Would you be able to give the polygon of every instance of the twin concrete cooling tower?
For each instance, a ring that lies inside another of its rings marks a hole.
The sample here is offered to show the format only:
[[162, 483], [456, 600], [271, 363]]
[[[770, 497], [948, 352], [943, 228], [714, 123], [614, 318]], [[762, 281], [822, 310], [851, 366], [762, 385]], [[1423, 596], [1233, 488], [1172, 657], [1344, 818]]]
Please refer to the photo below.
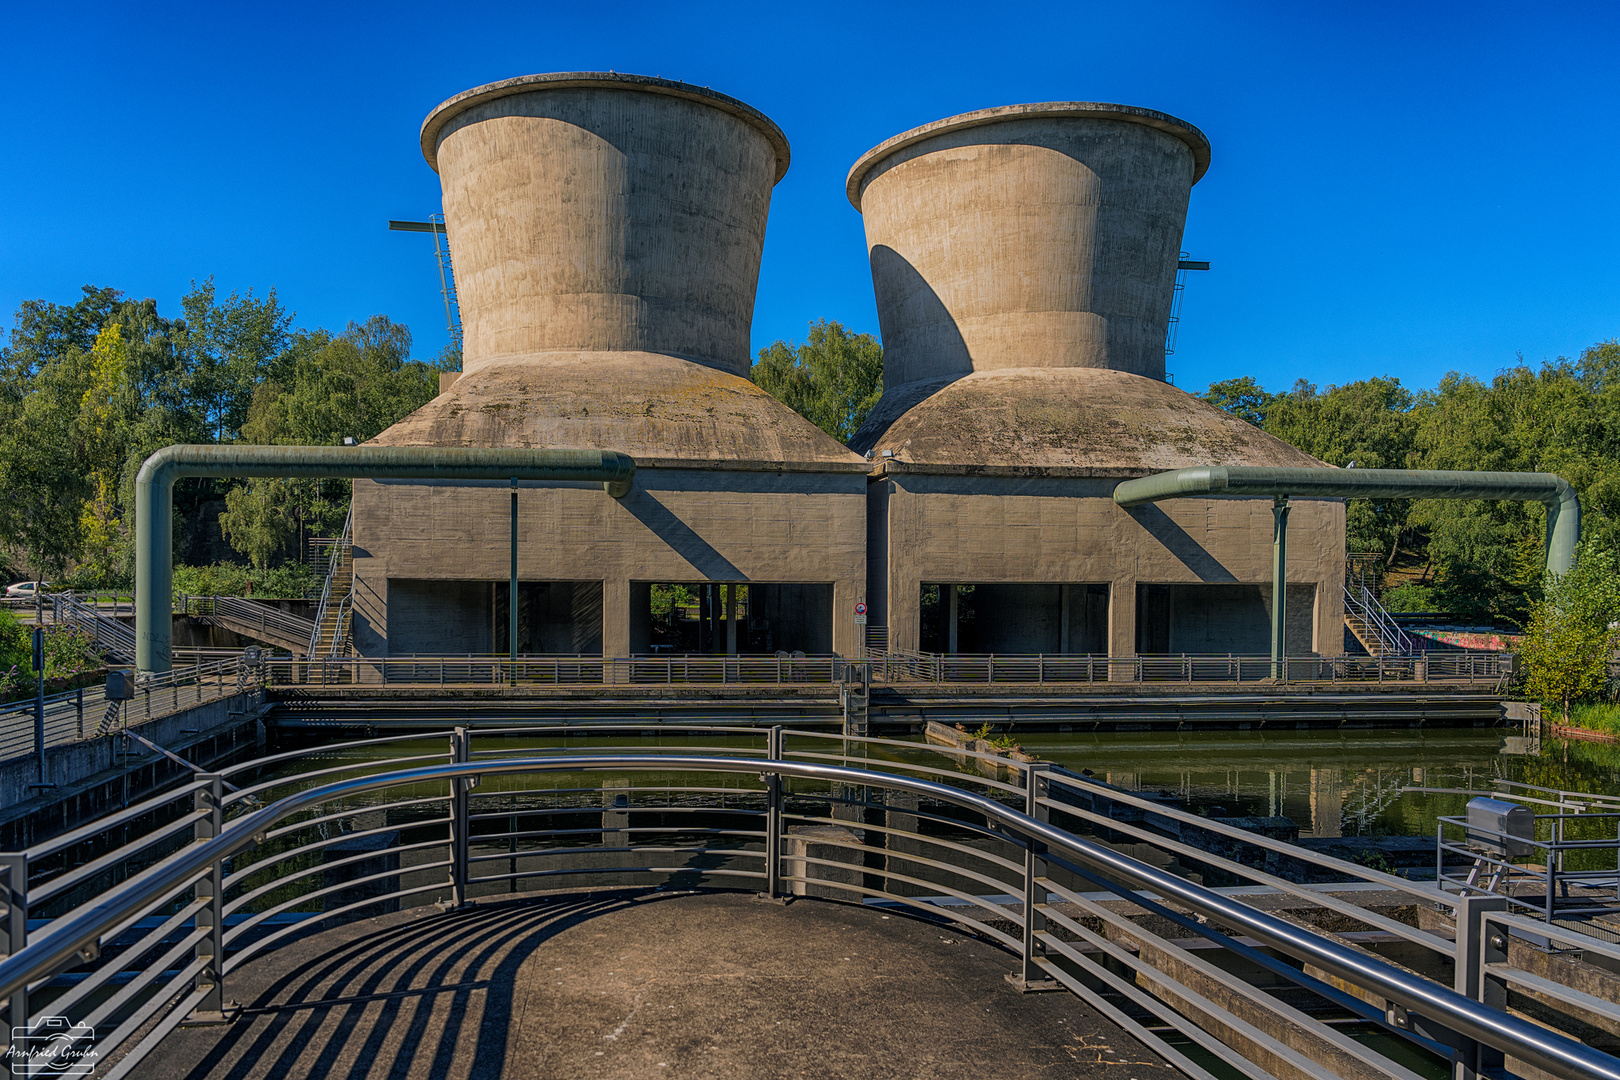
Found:
[[[1108, 497], [1118, 478], [1192, 464], [1316, 464], [1311, 458], [1165, 383], [1163, 345], [1190, 190], [1209, 164], [1209, 143], [1194, 127], [1150, 110], [1082, 103], [1017, 106], [965, 114], [899, 135], [862, 156], [848, 176], [848, 198], [864, 216], [885, 352], [885, 396], [848, 449], [751, 384], [749, 333], [771, 190], [789, 167], [788, 141], [772, 121], [739, 101], [687, 84], [616, 74], [555, 74], [512, 79], [463, 93], [436, 108], [422, 128], [422, 153], [440, 175], [464, 329], [463, 375], [441, 396], [377, 438], [380, 444], [585, 447], [630, 452], [641, 467], [632, 495], [617, 502], [590, 488], [543, 484], [521, 492], [520, 594], [507, 596], [507, 490], [466, 485], [356, 484], [356, 642], [365, 654], [505, 651], [506, 604], [519, 604], [523, 652], [857, 652], [856, 601], [870, 605], [868, 635], [893, 647], [1032, 652], [1232, 651], [1236, 640], [1265, 652], [1270, 512], [1236, 499], [1123, 512]], [[1297, 613], [1289, 645], [1309, 651], [1339, 624], [1331, 584], [1342, 566], [1342, 507], [1324, 502], [1295, 510]], [[697, 627], [678, 633], [657, 600], [676, 584], [697, 597]]]

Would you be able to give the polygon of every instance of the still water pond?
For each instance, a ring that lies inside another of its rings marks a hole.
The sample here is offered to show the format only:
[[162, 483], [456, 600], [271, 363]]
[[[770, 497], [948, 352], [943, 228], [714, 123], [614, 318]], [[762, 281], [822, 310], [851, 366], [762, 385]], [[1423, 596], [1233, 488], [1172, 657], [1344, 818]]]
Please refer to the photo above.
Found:
[[1164, 792], [1181, 796], [1190, 807], [1221, 816], [1287, 816], [1300, 826], [1301, 836], [1433, 836], [1436, 816], [1461, 814], [1467, 796], [1406, 792], [1411, 787], [1489, 790], [1496, 778], [1590, 793], [1620, 793], [1620, 755], [1608, 748], [1548, 743], [1539, 757], [1504, 753], [1503, 732], [1485, 729], [1053, 734], [1032, 733], [1018, 737], [1026, 752], [1076, 770], [1088, 769], [1100, 779], [1131, 790]]

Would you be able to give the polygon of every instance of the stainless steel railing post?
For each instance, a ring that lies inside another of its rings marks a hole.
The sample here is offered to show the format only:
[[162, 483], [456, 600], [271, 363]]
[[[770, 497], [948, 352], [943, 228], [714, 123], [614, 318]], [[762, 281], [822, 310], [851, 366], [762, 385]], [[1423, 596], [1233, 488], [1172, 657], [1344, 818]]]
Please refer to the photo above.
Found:
[[[208, 991], [194, 1009], [192, 1020], [222, 1022], [228, 1019], [224, 995], [224, 889], [222, 860], [216, 860], [196, 885], [197, 899], [209, 901], [197, 914], [198, 929], [207, 928], [209, 933], [196, 944], [194, 954], [199, 961], [206, 961], [206, 965], [196, 978], [196, 989]], [[221, 835], [224, 827], [224, 778], [218, 773], [198, 773], [196, 779], [208, 785], [194, 794], [194, 810], [209, 814], [194, 824], [194, 839], [201, 842]]]
[[[458, 778], [451, 780], [452, 789], [450, 805], [450, 874], [451, 896], [450, 910], [459, 909], [467, 903], [467, 889], [470, 821], [468, 792], [471, 780]], [[466, 727], [456, 727], [451, 735], [451, 760], [457, 764], [470, 761], [470, 738]]]
[[[1024, 866], [1022, 980], [1026, 990], [1043, 984], [1056, 985], [1034, 961], [1041, 948], [1036, 935], [1045, 929], [1045, 919], [1039, 910], [1048, 900], [1046, 891], [1037, 884], [1047, 873], [1046, 860], [1040, 856], [1045, 847], [1032, 840], [1026, 840]], [[1026, 801], [1025, 814], [1042, 822], [1050, 821], [1050, 811], [1040, 801], [1050, 795], [1050, 762], [1031, 763], [1025, 773]]]
[[[1485, 965], [1507, 961], [1507, 931], [1492, 928], [1489, 917], [1492, 913], [1506, 913], [1509, 898], [1502, 895], [1469, 894], [1465, 891], [1456, 901], [1456, 942], [1454, 988], [1457, 993], [1497, 1009], [1507, 1009], [1507, 993], [1505, 985], [1486, 976]], [[1453, 1080], [1476, 1080], [1483, 1075], [1499, 1073], [1504, 1066], [1504, 1054], [1474, 1040], [1464, 1038], [1453, 1067]]]
[[[773, 771], [766, 774], [767, 804], [765, 839], [765, 895], [774, 899], [780, 892], [781, 846], [783, 832], [782, 823], [782, 806], [783, 800], [782, 779], [779, 773]], [[782, 726], [774, 726], [767, 732], [767, 760], [782, 761], [784, 739]]]
[[[27, 895], [27, 857], [26, 852], [0, 853], [0, 867], [4, 868], [5, 886], [7, 894], [8, 954], [14, 956], [25, 948], [27, 943], [28, 900]], [[16, 989], [10, 997], [8, 1023], [4, 1029], [8, 1046], [13, 1045], [10, 1034], [14, 1028], [26, 1028], [29, 1022], [28, 992], [25, 984]]]

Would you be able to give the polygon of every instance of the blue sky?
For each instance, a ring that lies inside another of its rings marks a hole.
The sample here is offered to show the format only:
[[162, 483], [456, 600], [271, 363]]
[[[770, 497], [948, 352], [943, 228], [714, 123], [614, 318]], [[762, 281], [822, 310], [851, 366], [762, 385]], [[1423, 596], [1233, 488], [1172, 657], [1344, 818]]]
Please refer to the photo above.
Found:
[[1301, 376], [1323, 385], [1386, 373], [1423, 387], [1453, 369], [1488, 376], [1522, 355], [1533, 364], [1620, 335], [1620, 16], [1613, 5], [1399, 4], [617, 4], [501, 5], [11, 5], [0, 85], [9, 104], [11, 153], [0, 182], [10, 221], [0, 235], [0, 310], [37, 297], [68, 303], [86, 282], [153, 297], [172, 315], [190, 280], [213, 275], [222, 291], [276, 288], [303, 325], [335, 327], [380, 312], [410, 325], [422, 357], [441, 347], [446, 335], [428, 237], [386, 232], [385, 220], [437, 211], [440, 191], [416, 144], [420, 121], [439, 100], [480, 83], [537, 71], [609, 69], [683, 79], [739, 97], [774, 118], [793, 143], [793, 168], [775, 191], [753, 332], [756, 349], [778, 338], [803, 339], [809, 320], [824, 317], [877, 333], [861, 223], [842, 192], [847, 167], [870, 146], [906, 128], [970, 109], [1027, 101], [1099, 99], [1161, 109], [1199, 126], [1214, 144], [1212, 169], [1194, 190], [1184, 248], [1215, 267], [1190, 283], [1172, 372], [1184, 388], [1247, 373], [1280, 390]]

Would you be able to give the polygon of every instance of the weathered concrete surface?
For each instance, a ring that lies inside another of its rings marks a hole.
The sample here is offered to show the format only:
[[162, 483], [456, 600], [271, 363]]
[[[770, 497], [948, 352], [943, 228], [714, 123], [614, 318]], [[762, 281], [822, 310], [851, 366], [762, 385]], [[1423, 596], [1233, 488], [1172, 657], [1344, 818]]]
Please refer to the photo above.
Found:
[[439, 397], [371, 440], [373, 445], [483, 446], [609, 448], [633, 455], [640, 467], [697, 462], [708, 468], [738, 467], [760, 470], [833, 464], [863, 470], [861, 459], [742, 376], [694, 361], [639, 351], [618, 353], [549, 353], [518, 360], [492, 361], [466, 373]]
[[804, 899], [785, 907], [735, 895], [620, 894], [483, 906], [454, 917], [410, 911], [328, 932], [253, 961], [227, 985], [248, 1010], [232, 1027], [182, 1029], [139, 1072], [155, 1080], [325, 1076], [422, 1078], [573, 1077], [926, 1077], [1018, 1078], [1098, 1075], [1128, 1080], [1163, 1080], [1179, 1075], [1068, 994], [1021, 995], [1002, 980], [1014, 961], [1006, 954], [952, 929], [853, 906]]
[[497, 359], [557, 351], [642, 351], [688, 357], [746, 377], [750, 358], [749, 335], [771, 188], [788, 167], [788, 142], [773, 122], [741, 102], [702, 88], [667, 80], [607, 73], [556, 73], [522, 77], [469, 90], [441, 104], [423, 123], [423, 153], [440, 174], [463, 321], [465, 374]]
[[885, 351], [885, 386], [890, 389], [918, 380], [1004, 368], [1107, 368], [1163, 379], [1165, 337], [1190, 190], [1209, 161], [1209, 143], [1196, 128], [1165, 114], [1119, 105], [1067, 102], [1004, 107], [963, 114], [896, 136], [862, 156], [847, 178], [851, 202], [863, 213]]
[[903, 464], [967, 467], [1112, 470], [1120, 478], [1202, 464], [1319, 467], [1324, 463], [1234, 416], [1164, 382], [1122, 372], [1090, 368], [1041, 368], [1032, 354], [1027, 365], [907, 384], [888, 389], [851, 445], [858, 451], [889, 451]]
[[[523, 485], [519, 490], [519, 576], [522, 581], [602, 581], [601, 653], [615, 658], [649, 650], [632, 638], [632, 583], [714, 581], [757, 583], [831, 583], [833, 595], [832, 648], [851, 656], [857, 649], [852, 603], [865, 591], [865, 474], [858, 472], [718, 472], [706, 470], [642, 469], [629, 495], [616, 501], [592, 485]], [[479, 618], [488, 625], [488, 605], [459, 583], [506, 582], [510, 571], [510, 488], [506, 486], [392, 484], [356, 480], [354, 487], [355, 642], [363, 656], [405, 651], [459, 653], [488, 651], [467, 629]], [[407, 632], [408, 651], [391, 645], [389, 580], [409, 579], [419, 601], [423, 581], [446, 582], [444, 594], [433, 603], [413, 605], [420, 618]]]

